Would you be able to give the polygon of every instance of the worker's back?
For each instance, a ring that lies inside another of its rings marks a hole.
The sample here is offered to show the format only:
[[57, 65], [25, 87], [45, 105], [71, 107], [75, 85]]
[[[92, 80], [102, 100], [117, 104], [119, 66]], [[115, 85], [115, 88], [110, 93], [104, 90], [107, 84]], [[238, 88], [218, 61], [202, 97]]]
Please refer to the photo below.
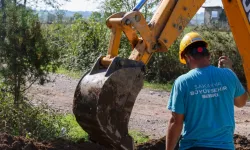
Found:
[[172, 111], [180, 114], [184, 114], [185, 117], [181, 143], [181, 149], [186, 149], [192, 147], [211, 147], [229, 149], [234, 149], [233, 139], [232, 139], [234, 131], [235, 126], [234, 115], [234, 98], [241, 95], [245, 92], [236, 75], [229, 69], [225, 69], [217, 68], [213, 66], [209, 66], [207, 67], [198, 69], [194, 69], [185, 74], [181, 76], [176, 80], [172, 90], [175, 91], [175, 90], [180, 92], [172, 92], [168, 106]]

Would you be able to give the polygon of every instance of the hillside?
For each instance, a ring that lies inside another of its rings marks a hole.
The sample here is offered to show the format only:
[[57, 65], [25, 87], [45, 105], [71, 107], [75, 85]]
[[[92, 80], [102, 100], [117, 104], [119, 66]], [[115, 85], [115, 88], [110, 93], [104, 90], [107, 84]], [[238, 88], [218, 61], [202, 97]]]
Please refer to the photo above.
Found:
[[77, 13], [81, 14], [83, 18], [87, 18], [93, 13], [90, 11], [74, 11], [62, 10], [58, 11], [52, 10], [35, 10], [35, 12], [37, 12], [39, 17], [42, 22], [44, 22], [53, 21], [56, 17], [58, 14], [63, 15], [63, 19], [66, 20], [68, 20], [73, 17], [75, 13]]

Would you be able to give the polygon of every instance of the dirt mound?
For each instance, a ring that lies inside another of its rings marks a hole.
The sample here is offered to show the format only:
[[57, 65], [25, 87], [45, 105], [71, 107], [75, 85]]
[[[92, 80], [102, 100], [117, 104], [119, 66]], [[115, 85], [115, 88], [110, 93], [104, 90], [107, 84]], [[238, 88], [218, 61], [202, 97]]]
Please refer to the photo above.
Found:
[[33, 140], [26, 139], [22, 137], [14, 137], [10, 135], [6, 134], [0, 134], [0, 150], [105, 150], [105, 148], [97, 144], [92, 143], [83, 141], [79, 141], [78, 143], [70, 142], [66, 140], [62, 139], [58, 139], [54, 141], [48, 142], [37, 142]]
[[[165, 150], [165, 137], [162, 138], [158, 140], [153, 140], [143, 144], [139, 145], [136, 146], [137, 150]], [[250, 150], [250, 140], [248, 140], [245, 136], [235, 135], [234, 136], [234, 141], [236, 150]]]
[[[6, 134], [0, 134], [0, 150], [108, 150], [106, 149], [100, 145], [93, 143], [82, 141], [80, 141], [76, 143], [70, 142], [66, 140], [60, 139], [54, 141], [48, 142], [39, 142], [21, 137], [16, 137]], [[143, 144], [139, 145], [136, 146], [136, 150], [165, 150], [165, 138], [162, 138], [158, 140], [153, 140]], [[250, 150], [250, 140], [243, 136], [238, 135], [234, 135], [234, 139], [236, 150]]]

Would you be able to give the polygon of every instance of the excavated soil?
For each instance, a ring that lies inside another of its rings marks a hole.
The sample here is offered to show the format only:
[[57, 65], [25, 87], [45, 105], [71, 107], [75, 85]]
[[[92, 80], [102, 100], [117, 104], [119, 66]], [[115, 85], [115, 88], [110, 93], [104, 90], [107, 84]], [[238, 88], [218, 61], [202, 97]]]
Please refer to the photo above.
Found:
[[[165, 150], [165, 138], [165, 137], [158, 140], [153, 140], [143, 144], [139, 145], [136, 146], [137, 150]], [[235, 135], [234, 136], [235, 149], [238, 150], [250, 150], [250, 140], [248, 140], [245, 136]]]
[[[100, 145], [93, 143], [88, 142], [80, 141], [77, 143], [70, 142], [62, 139], [59, 139], [55, 141], [47, 142], [39, 142], [32, 140], [28, 140], [22, 137], [14, 137], [4, 133], [5, 134], [0, 134], [0, 150], [106, 150], [105, 148]], [[139, 145], [136, 146], [136, 150], [165, 150], [165, 138], [162, 138], [158, 140], [153, 140], [143, 144]], [[235, 146], [236, 150], [250, 150], [250, 142], [247, 138], [243, 136], [235, 135], [234, 139], [235, 143]]]
[[[166, 109], [166, 107], [169, 95], [169, 92], [148, 89], [142, 89], [137, 98], [130, 118], [129, 127], [130, 130], [135, 130], [143, 133], [153, 140], [147, 144], [142, 145], [138, 146], [138, 149], [151, 149], [150, 145], [154, 147], [151, 148], [159, 150], [162, 145], [164, 148], [164, 139], [158, 140], [166, 135], [167, 123], [170, 117], [170, 113]], [[27, 93], [33, 101], [35, 105], [39, 105], [39, 100], [47, 103], [53, 108], [58, 110], [63, 113], [72, 113], [72, 108], [74, 92], [77, 85], [79, 79], [73, 79], [64, 75], [54, 74], [50, 76], [53, 82], [46, 84], [42, 86], [34, 84]], [[250, 102], [245, 107], [241, 108], [235, 108], [235, 117], [236, 125], [235, 134], [238, 134], [235, 137], [236, 146], [239, 149], [248, 149], [244, 147], [250, 147], [249, 142], [246, 138], [250, 139]], [[66, 143], [72, 146], [71, 143]], [[82, 145], [75, 145], [76, 147]], [[75, 148], [68, 148], [71, 149]]]

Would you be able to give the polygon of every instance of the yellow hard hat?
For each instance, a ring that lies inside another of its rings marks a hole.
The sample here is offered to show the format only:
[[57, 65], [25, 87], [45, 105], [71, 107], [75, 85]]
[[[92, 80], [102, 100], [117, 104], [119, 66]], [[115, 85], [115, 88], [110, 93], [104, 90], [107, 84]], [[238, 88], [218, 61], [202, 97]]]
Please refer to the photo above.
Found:
[[179, 55], [179, 59], [182, 64], [186, 64], [186, 62], [184, 58], [183, 59], [182, 54], [188, 46], [194, 43], [199, 42], [204, 42], [207, 48], [208, 45], [206, 41], [201, 37], [199, 33], [195, 32], [191, 32], [187, 34], [183, 37], [183, 38], [180, 44]]

